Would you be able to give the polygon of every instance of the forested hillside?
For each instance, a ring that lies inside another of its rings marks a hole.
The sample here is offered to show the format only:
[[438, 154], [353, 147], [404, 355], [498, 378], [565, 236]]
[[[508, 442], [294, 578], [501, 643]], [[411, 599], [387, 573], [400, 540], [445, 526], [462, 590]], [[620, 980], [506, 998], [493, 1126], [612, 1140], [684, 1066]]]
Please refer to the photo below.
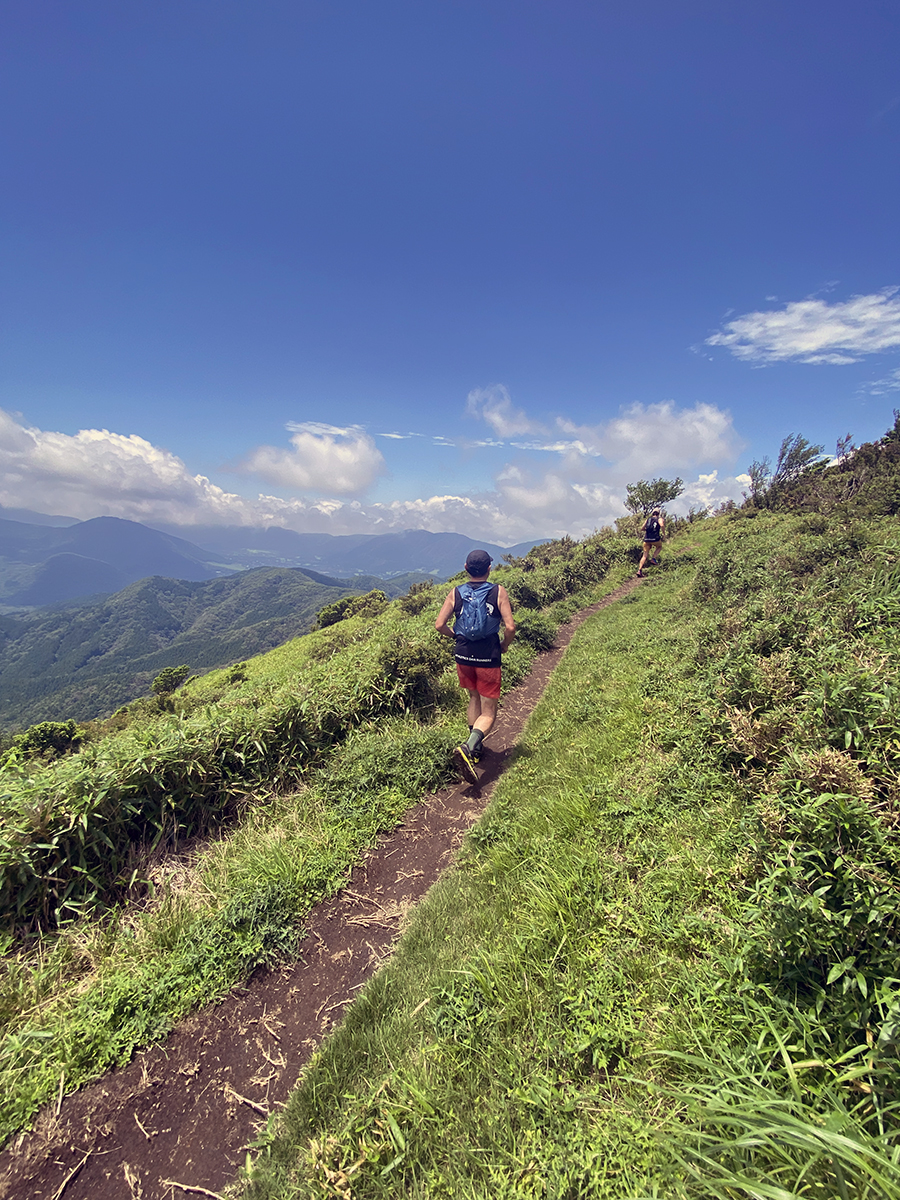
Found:
[[0, 727], [20, 727], [42, 720], [85, 720], [107, 713], [149, 690], [151, 680], [162, 668], [186, 662], [196, 673], [258, 654], [312, 629], [318, 608], [340, 597], [361, 590], [356, 586], [291, 569], [261, 569], [201, 583], [155, 577], [141, 580], [99, 603], [47, 612], [27, 620], [0, 616]]
[[177, 536], [156, 531], [137, 522], [111, 517], [102, 517], [57, 527], [0, 518], [0, 603], [14, 607], [40, 607], [98, 594], [115, 592], [145, 577], [157, 575], [192, 581], [210, 580], [229, 573], [233, 569], [213, 554]]

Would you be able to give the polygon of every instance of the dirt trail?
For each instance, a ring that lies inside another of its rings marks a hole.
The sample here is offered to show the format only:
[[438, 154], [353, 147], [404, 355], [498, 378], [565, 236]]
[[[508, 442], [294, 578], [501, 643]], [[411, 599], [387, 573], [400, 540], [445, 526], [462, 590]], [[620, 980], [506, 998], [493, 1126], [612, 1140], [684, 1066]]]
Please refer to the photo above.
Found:
[[285, 1102], [308, 1058], [391, 949], [405, 916], [450, 864], [467, 830], [483, 811], [530, 714], [577, 627], [591, 614], [622, 598], [640, 583], [634, 578], [560, 628], [556, 649], [538, 657], [528, 678], [505, 699], [483, 759], [480, 785], [460, 784], [424, 798], [358, 864], [341, 890], [310, 913], [300, 960], [276, 971], [257, 972], [244, 986], [187, 1019], [165, 1041], [137, 1054], [131, 1062], [41, 1112], [32, 1132], [15, 1139], [0, 1156], [0, 1200], [180, 1200], [191, 1195], [215, 1196], [233, 1179], [266, 1115]]

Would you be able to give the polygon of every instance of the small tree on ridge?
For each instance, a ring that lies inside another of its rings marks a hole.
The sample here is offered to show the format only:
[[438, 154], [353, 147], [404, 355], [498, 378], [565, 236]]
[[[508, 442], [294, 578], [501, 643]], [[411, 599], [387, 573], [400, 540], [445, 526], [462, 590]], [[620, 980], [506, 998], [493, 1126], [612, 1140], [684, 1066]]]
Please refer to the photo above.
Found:
[[161, 697], [170, 695], [175, 692], [180, 685], [185, 682], [190, 672], [190, 666], [182, 665], [177, 667], [168, 667], [162, 670], [152, 682], [152, 690], [155, 695]]
[[677, 477], [672, 481], [659, 478], [649, 480], [640, 480], [636, 483], [626, 485], [625, 507], [633, 514], [647, 516], [655, 509], [662, 509], [665, 504], [680, 495], [684, 489], [682, 479]]

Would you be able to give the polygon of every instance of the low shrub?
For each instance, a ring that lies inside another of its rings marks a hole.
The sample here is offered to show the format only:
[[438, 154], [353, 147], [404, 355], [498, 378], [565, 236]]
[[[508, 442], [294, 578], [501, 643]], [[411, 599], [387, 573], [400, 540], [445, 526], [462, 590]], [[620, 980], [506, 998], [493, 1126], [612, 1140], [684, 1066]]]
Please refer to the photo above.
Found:
[[411, 585], [408, 593], [399, 599], [399, 606], [402, 613], [407, 616], [418, 616], [431, 603], [433, 591], [433, 585], [424, 582]]
[[77, 748], [84, 738], [84, 734], [72, 719], [62, 722], [46, 721], [35, 725], [13, 738], [9, 749], [0, 760], [1, 765], [19, 758], [29, 759], [40, 758], [51, 760], [62, 756]]
[[343, 619], [355, 596], [349, 595], [325, 606], [317, 612], [315, 629], [319, 630], [326, 628], [337, 623]]
[[378, 588], [361, 596], [355, 597], [348, 606], [344, 614], [345, 618], [356, 616], [374, 617], [380, 615], [387, 607], [389, 602], [386, 593]]
[[190, 674], [190, 667], [184, 664], [180, 666], [164, 668], [152, 681], [152, 691], [155, 696], [160, 697], [171, 695], [185, 682]]
[[450, 641], [444, 638], [437, 639], [430, 635], [426, 639], [412, 640], [396, 635], [381, 647], [378, 661], [386, 679], [391, 680], [397, 688], [403, 707], [426, 708], [434, 704], [439, 679], [452, 660]]
[[521, 640], [538, 654], [551, 649], [556, 645], [556, 639], [557, 627], [550, 617], [540, 612], [526, 611], [516, 615], [516, 638]]
[[748, 963], [757, 980], [771, 984], [800, 1007], [810, 1009], [838, 1054], [874, 1038], [879, 1051], [891, 1053], [900, 1042], [900, 983], [896, 968], [900, 955], [900, 910], [897, 905], [896, 880], [900, 874], [900, 851], [887, 837], [865, 800], [848, 794], [826, 792], [816, 796], [800, 784], [782, 791], [773, 801], [781, 814], [780, 837], [753, 892], [753, 908], [764, 931], [749, 947]]

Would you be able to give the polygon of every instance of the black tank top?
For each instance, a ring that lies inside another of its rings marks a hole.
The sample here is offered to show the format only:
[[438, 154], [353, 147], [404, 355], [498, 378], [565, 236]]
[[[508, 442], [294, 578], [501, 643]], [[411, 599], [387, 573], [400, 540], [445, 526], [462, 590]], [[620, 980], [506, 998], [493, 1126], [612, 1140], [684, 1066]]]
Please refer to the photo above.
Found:
[[[458, 634], [455, 639], [455, 658], [457, 662], [473, 666], [490, 667], [500, 667], [502, 661], [500, 635], [496, 633], [486, 638], [475, 641], [471, 641]], [[499, 585], [494, 585], [487, 598], [488, 602], [498, 607]], [[457, 614], [462, 604], [457, 591], [454, 602], [454, 609]]]

